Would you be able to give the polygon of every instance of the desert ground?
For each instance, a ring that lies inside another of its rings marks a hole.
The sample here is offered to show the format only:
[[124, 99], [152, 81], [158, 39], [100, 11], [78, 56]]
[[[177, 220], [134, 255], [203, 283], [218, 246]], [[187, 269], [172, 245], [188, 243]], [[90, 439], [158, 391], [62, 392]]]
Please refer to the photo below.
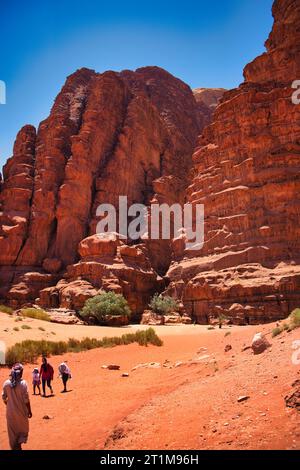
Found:
[[[271, 324], [263, 326], [231, 327], [209, 330], [206, 326], [192, 325], [154, 327], [164, 342], [163, 347], [130, 345], [51, 357], [50, 361], [56, 370], [54, 382], [54, 397], [31, 396], [33, 415], [30, 425], [30, 437], [25, 449], [300, 449], [300, 413], [285, 406], [284, 397], [292, 391], [292, 383], [300, 377], [300, 366], [292, 363], [292, 342], [300, 338], [299, 329], [272, 339], [270, 333], [276, 324]], [[11, 330], [16, 324], [11, 316], [0, 314], [0, 339], [9, 345], [26, 338], [39, 339], [43, 337], [55, 339], [113, 336], [144, 327], [113, 328], [74, 326], [66, 326], [28, 319], [24, 320], [32, 329], [12, 333]], [[262, 354], [255, 356], [251, 349], [246, 349], [256, 332], [267, 332], [271, 347]], [[67, 360], [74, 376], [69, 383], [70, 393], [61, 394], [62, 385], [58, 377], [57, 368], [61, 360]], [[5, 414], [5, 405], [0, 407], [0, 449], [8, 449]], [[31, 378], [32, 364], [26, 364], [24, 374], [31, 391]], [[1, 383], [8, 377], [9, 369], [2, 367], [0, 373]], [[119, 364], [121, 369], [115, 371], [101, 368], [109, 364]], [[145, 363], [160, 363], [150, 367], [142, 367], [132, 370], [136, 365]], [[237, 402], [240, 395], [249, 397], [245, 402]], [[225, 345], [231, 345], [232, 349], [225, 353]], [[124, 372], [129, 373], [129, 377], [121, 377]], [[46, 331], [38, 330], [41, 325]]]

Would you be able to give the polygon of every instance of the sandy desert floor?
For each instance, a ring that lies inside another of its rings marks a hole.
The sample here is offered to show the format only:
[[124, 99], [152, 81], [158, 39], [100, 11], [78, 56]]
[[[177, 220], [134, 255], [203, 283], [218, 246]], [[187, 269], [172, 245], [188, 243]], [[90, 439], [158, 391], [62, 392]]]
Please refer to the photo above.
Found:
[[[53, 341], [58, 341], [65, 340], [69, 338], [83, 339], [85, 337], [95, 338], [100, 339], [104, 337], [119, 336], [139, 330], [145, 330], [149, 327], [146, 325], [131, 325], [119, 328], [113, 327], [106, 327], [79, 325], [65, 325], [28, 318], [24, 318], [22, 322], [16, 321], [16, 316], [11, 316], [0, 312], [0, 341], [4, 341], [7, 347], [27, 339], [38, 340], [43, 339]], [[198, 335], [200, 330], [206, 331], [206, 327], [198, 325], [187, 326], [183, 325], [175, 325], [171, 326], [160, 326], [154, 327], [159, 335], [170, 336], [188, 332], [189, 335]], [[28, 325], [31, 329], [22, 329], [22, 325]], [[18, 327], [19, 331], [13, 329]], [[42, 327], [45, 331], [40, 330]]]
[[[54, 383], [55, 396], [48, 398], [31, 396], [33, 417], [30, 423], [30, 437], [25, 449], [269, 449], [300, 449], [300, 413], [293, 409], [286, 408], [284, 398], [292, 389], [291, 385], [296, 379], [300, 379], [300, 366], [291, 362], [293, 340], [300, 339], [300, 330], [287, 333], [270, 340], [273, 346], [261, 355], [254, 356], [250, 348], [242, 352], [243, 347], [249, 345], [254, 334], [259, 331], [270, 332], [275, 325], [237, 327], [209, 330], [206, 326], [189, 326], [155, 327], [164, 342], [162, 347], [142, 347], [135, 344], [52, 357], [50, 361], [57, 372], [57, 366], [64, 358], [72, 369], [73, 378], [69, 383], [71, 392], [60, 394], [62, 387], [56, 372]], [[16, 332], [9, 331], [16, 325], [11, 317], [1, 314], [0, 319], [0, 340], [5, 340], [9, 344], [29, 337], [35, 339], [48, 335], [57, 340], [72, 337], [97, 337], [117, 335], [143, 327], [137, 326], [121, 329], [97, 327], [65, 326], [32, 320], [25, 320], [33, 329]], [[0, 449], [8, 449], [8, 442], [6, 433], [5, 406], [0, 404]], [[158, 362], [172, 367], [142, 368], [132, 371], [133, 366], [147, 362]], [[32, 365], [25, 365], [24, 377], [30, 385]], [[100, 367], [111, 363], [120, 365], [120, 371], [111, 371]], [[0, 382], [7, 378], [8, 368], [0, 368]], [[248, 400], [239, 404], [237, 400], [240, 395], [250, 396]], [[229, 344], [233, 347], [225, 354], [224, 347]], [[130, 377], [122, 377], [122, 372], [128, 372]], [[177, 361], [184, 362], [177, 367], [173, 366]], [[47, 332], [39, 330], [40, 324]], [[51, 419], [42, 419], [47, 414]]]

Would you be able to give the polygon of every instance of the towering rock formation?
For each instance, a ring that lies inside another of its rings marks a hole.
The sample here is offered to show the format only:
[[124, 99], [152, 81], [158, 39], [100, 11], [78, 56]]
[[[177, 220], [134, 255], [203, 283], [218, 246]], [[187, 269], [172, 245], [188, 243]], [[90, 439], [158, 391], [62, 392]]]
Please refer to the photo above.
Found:
[[202, 202], [205, 206], [205, 241], [203, 249], [199, 252], [176, 253], [176, 258], [167, 274], [171, 280], [168, 292], [181, 296], [187, 309], [200, 323], [205, 323], [213, 316], [225, 314], [238, 323], [256, 323], [285, 317], [300, 301], [300, 236], [299, 222], [300, 200], [300, 106], [292, 103], [292, 82], [300, 77], [300, 2], [293, 0], [276, 0], [273, 5], [274, 27], [266, 43], [267, 52], [245, 67], [244, 73], [245, 81], [239, 88], [225, 93], [211, 123], [200, 137], [194, 156], [193, 180], [187, 192], [188, 201], [194, 204]]
[[[183, 200], [193, 150], [199, 130], [199, 110], [189, 86], [158, 67], [145, 67], [136, 71], [110, 72], [99, 74], [87, 69], [81, 69], [69, 77], [57, 98], [48, 118], [40, 124], [37, 134], [32, 126], [25, 126], [17, 136], [13, 156], [4, 167], [4, 179], [0, 196], [0, 296], [15, 306], [40, 298], [44, 305], [61, 304], [78, 307], [78, 299], [92, 291], [109, 286], [122, 291], [132, 300], [131, 307], [139, 314], [152, 293], [161, 288], [161, 279], [157, 274], [164, 274], [170, 264], [171, 251], [168, 243], [157, 244], [149, 241], [139, 249], [123, 246], [106, 253], [104, 245], [92, 239], [83, 250], [82, 240], [95, 234], [97, 221], [96, 210], [100, 203], [110, 203], [117, 207], [119, 195], [127, 195], [129, 205], [133, 203], [149, 204], [151, 200], [170, 202]], [[68, 283], [75, 283], [75, 295], [69, 287], [68, 302], [62, 292]], [[151, 265], [147, 260], [147, 256], [153, 260]]]

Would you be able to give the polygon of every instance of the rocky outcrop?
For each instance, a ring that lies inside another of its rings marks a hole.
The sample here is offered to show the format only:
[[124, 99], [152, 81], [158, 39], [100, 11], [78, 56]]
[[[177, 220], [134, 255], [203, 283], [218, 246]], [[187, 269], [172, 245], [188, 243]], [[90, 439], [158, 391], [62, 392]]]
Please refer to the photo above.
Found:
[[35, 127], [30, 126], [24, 126], [18, 134], [14, 147], [14, 156], [8, 160], [3, 169], [4, 180], [1, 187], [0, 200], [1, 204], [0, 223], [0, 257], [2, 265], [11, 265], [15, 264], [26, 239], [31, 209], [31, 200], [33, 191], [36, 135]]
[[300, 411], [300, 381], [298, 378], [292, 385], [292, 392], [288, 395], [285, 397], [285, 401], [286, 407], [291, 408], [293, 408], [299, 411]]
[[195, 88], [193, 92], [197, 104], [198, 112], [198, 119], [200, 128], [203, 129], [208, 125], [209, 125], [212, 119], [213, 114], [216, 108], [220, 102], [222, 97], [227, 90], [223, 88]]
[[187, 192], [187, 200], [193, 204], [203, 203], [205, 207], [205, 240], [203, 249], [198, 252], [184, 252], [184, 245], [177, 240], [174, 248], [176, 257], [168, 273], [171, 282], [167, 293], [181, 297], [188, 311], [198, 322], [205, 323], [212, 317], [226, 315], [235, 323], [256, 323], [283, 318], [300, 302], [300, 239], [299, 235], [300, 151], [300, 106], [292, 103], [292, 82], [300, 77], [300, 3], [292, 0], [276, 0], [273, 7], [274, 26], [266, 45], [267, 51], [247, 66], [244, 71], [245, 81], [239, 88], [226, 92], [215, 112], [212, 122], [199, 138], [198, 146], [193, 156], [193, 180]]
[[141, 318], [141, 324], [153, 326], [162, 325], [191, 324], [192, 322], [191, 318], [183, 313], [182, 315], [177, 312], [171, 312], [167, 314], [158, 314], [151, 310], [145, 310]]
[[[128, 205], [135, 203], [149, 204], [151, 200], [164, 201], [183, 200], [187, 176], [191, 166], [191, 156], [199, 129], [199, 111], [191, 90], [186, 84], [158, 67], [146, 67], [134, 71], [96, 73], [87, 69], [81, 69], [69, 77], [57, 98], [48, 118], [40, 124], [37, 134], [33, 126], [25, 126], [17, 136], [13, 155], [4, 167], [0, 204], [0, 296], [15, 306], [40, 298], [41, 304], [56, 307], [78, 308], [86, 297], [102, 288], [125, 292], [135, 313], [140, 312], [152, 291], [161, 288], [161, 280], [156, 273], [165, 274], [171, 259], [170, 243], [147, 243], [147, 247], [137, 248], [125, 245], [120, 249], [120, 243], [103, 242], [90, 237], [95, 234], [98, 219], [96, 212], [100, 203], [108, 203], [117, 207], [120, 194], [128, 196]], [[150, 266], [151, 251], [153, 262]]]
[[63, 278], [55, 286], [45, 288], [40, 291], [39, 305], [47, 309], [60, 307], [71, 310], [79, 311], [83, 306], [86, 300], [104, 291], [113, 291], [118, 294], [123, 294], [127, 300], [135, 321], [139, 318], [152, 295], [158, 290], [162, 291], [164, 284], [163, 278], [159, 277], [152, 267], [148, 257], [147, 249], [144, 244], [133, 246], [125, 245], [120, 239], [108, 240], [102, 239], [97, 235], [93, 235], [82, 241], [79, 247], [81, 258], [78, 263], [69, 265]]
[[83, 325], [84, 321], [80, 320], [77, 315], [75, 311], [60, 308], [56, 309], [49, 309], [47, 312], [50, 318], [50, 322], [68, 325]]

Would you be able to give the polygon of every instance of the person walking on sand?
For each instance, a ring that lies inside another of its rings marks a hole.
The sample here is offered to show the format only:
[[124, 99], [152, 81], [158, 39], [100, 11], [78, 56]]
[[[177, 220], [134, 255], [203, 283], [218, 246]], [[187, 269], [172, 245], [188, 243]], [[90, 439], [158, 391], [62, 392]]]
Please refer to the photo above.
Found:
[[58, 369], [59, 371], [59, 375], [62, 380], [64, 388], [62, 392], [63, 393], [67, 392], [67, 384], [68, 380], [72, 378], [70, 369], [69, 369], [68, 365], [64, 362], [60, 364]]
[[15, 364], [11, 370], [10, 379], [4, 383], [3, 388], [2, 398], [6, 406], [6, 414], [9, 442], [11, 450], [22, 450], [22, 444], [26, 443], [28, 439], [29, 429], [29, 418], [32, 418], [32, 414], [27, 385], [26, 381], [22, 380], [23, 368], [22, 364]]
[[41, 395], [40, 384], [41, 384], [40, 375], [38, 368], [34, 368], [32, 372], [32, 379], [33, 391], [33, 395], [36, 395], [36, 388], [38, 389], [39, 395]]
[[40, 375], [42, 382], [43, 397], [46, 397], [46, 384], [49, 389], [50, 389], [51, 393], [52, 396], [53, 394], [53, 389], [51, 383], [53, 379], [54, 374], [54, 370], [53, 368], [48, 362], [46, 357], [44, 357], [43, 356], [42, 363], [40, 370]]

